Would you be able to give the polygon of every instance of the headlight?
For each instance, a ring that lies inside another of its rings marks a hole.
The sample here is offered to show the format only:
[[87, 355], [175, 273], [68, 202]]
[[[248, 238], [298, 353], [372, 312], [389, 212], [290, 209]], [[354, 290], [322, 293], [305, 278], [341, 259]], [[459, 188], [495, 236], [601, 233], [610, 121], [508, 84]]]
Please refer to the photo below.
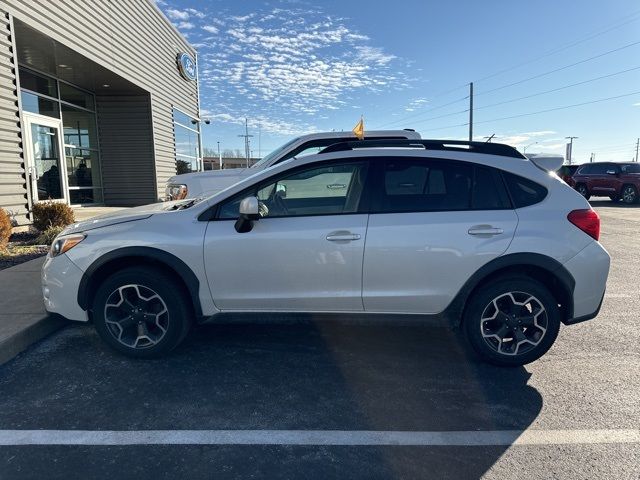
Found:
[[60, 255], [66, 252], [72, 248], [85, 239], [86, 235], [82, 234], [72, 234], [61, 236], [55, 239], [51, 246], [50, 251], [50, 256], [55, 257]]
[[165, 193], [167, 200], [181, 200], [187, 197], [188, 191], [187, 185], [181, 184], [170, 184], [166, 186]]

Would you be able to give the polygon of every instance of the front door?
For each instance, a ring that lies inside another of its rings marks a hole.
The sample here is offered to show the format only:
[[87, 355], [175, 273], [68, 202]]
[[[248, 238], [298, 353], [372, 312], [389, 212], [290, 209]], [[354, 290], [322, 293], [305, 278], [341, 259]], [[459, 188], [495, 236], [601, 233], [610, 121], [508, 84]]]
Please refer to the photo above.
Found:
[[62, 121], [34, 114], [25, 113], [23, 117], [25, 129], [25, 162], [27, 173], [27, 180], [30, 192], [30, 203], [33, 204], [39, 201], [50, 200], [68, 203], [65, 173], [63, 161]]
[[[204, 260], [208, 281], [215, 304], [220, 310], [315, 311], [319, 312], [342, 311], [362, 311], [362, 267], [368, 215], [359, 211], [366, 173], [365, 162], [334, 163], [304, 167], [293, 173], [289, 172], [251, 188], [222, 204], [218, 211], [218, 218], [208, 223], [204, 245]], [[257, 196], [261, 204], [262, 218], [254, 222], [252, 231], [238, 234], [234, 227], [240, 200], [249, 195]]]

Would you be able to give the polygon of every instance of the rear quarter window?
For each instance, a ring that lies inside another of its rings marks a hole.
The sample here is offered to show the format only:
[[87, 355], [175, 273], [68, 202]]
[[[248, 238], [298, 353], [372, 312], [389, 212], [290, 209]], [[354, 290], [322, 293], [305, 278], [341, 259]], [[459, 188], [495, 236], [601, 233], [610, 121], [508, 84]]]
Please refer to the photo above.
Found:
[[536, 204], [542, 201], [548, 195], [548, 190], [543, 186], [526, 178], [510, 173], [504, 172], [503, 174], [506, 185], [513, 204], [515, 208], [520, 208]]

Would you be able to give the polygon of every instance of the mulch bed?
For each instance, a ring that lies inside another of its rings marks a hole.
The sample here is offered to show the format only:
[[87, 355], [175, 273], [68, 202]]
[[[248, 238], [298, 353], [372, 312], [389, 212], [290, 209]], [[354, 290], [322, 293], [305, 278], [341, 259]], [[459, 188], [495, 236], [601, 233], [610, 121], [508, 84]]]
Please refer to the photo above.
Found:
[[31, 232], [12, 233], [6, 251], [0, 253], [0, 270], [11, 267], [47, 254], [49, 248], [45, 246], [39, 246], [31, 245], [38, 235]]

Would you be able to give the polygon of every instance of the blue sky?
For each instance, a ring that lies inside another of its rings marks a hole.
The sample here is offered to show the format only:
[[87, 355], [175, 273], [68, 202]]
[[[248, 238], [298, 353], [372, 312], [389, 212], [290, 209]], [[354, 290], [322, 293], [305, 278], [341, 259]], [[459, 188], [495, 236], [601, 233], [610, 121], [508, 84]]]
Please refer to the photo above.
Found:
[[[334, 0], [318, 1], [156, 0], [161, 9], [199, 51], [202, 116], [211, 119], [211, 125], [203, 127], [204, 147], [241, 148], [244, 118], [248, 117], [254, 155], [263, 155], [294, 136], [315, 131], [350, 130], [363, 113], [367, 128], [414, 128], [426, 138], [468, 138], [468, 82], [475, 82], [474, 139], [496, 134], [496, 140], [521, 147], [535, 143], [526, 151], [564, 153], [565, 136], [575, 136], [573, 161], [584, 162], [594, 153], [596, 160], [629, 161], [635, 153], [635, 141], [640, 135], [640, 5], [637, 0], [583, 1], [461, 1], [439, 2], [428, 1]], [[537, 112], [599, 100], [597, 103], [533, 114]]]

